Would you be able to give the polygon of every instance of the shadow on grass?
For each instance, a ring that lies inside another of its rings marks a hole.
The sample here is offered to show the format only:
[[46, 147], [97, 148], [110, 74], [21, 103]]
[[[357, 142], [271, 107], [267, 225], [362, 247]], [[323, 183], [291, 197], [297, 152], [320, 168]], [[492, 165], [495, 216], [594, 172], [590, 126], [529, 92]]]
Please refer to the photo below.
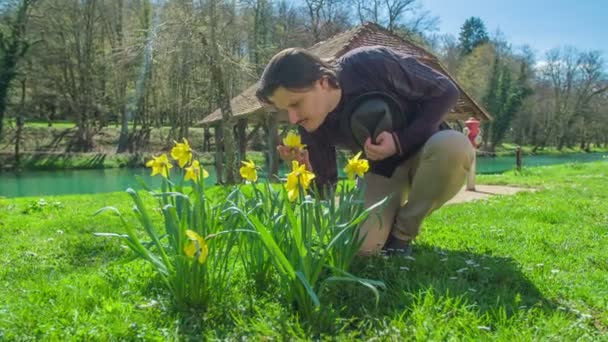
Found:
[[369, 317], [397, 317], [402, 316], [405, 321], [415, 305], [419, 305], [420, 297], [432, 292], [437, 301], [448, 298], [462, 298], [467, 305], [473, 304], [479, 315], [488, 314], [492, 321], [499, 321], [501, 313], [506, 313], [507, 318], [512, 316], [516, 311], [536, 308], [546, 313], [555, 311], [557, 306], [545, 298], [532, 282], [523, 274], [518, 264], [512, 258], [454, 250], [441, 249], [422, 244], [414, 246], [414, 254], [412, 258], [392, 257], [377, 257], [357, 260], [353, 266], [353, 273], [360, 277], [385, 281], [387, 288], [381, 294], [380, 303], [376, 306], [372, 292], [350, 285], [335, 287], [328, 292], [332, 306], [346, 308], [339, 316], [360, 318]]

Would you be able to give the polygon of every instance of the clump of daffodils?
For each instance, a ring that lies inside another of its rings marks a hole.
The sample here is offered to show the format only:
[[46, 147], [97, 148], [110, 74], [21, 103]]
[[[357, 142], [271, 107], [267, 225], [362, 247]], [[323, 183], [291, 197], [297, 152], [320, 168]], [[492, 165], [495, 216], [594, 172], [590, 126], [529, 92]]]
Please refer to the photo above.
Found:
[[[172, 294], [175, 304], [179, 309], [206, 308], [217, 298], [219, 293], [230, 286], [231, 279], [228, 275], [236, 259], [232, 257], [231, 251], [238, 239], [233, 226], [237, 222], [234, 216], [224, 214], [233, 205], [227, 201], [206, 196], [203, 180], [210, 175], [194, 157], [194, 153], [187, 140], [183, 138], [182, 142], [176, 142], [169, 154], [161, 154], [146, 162], [146, 166], [152, 169], [152, 176], [158, 175], [162, 176], [162, 183], [159, 190], [152, 190], [142, 181], [144, 186], [152, 196], [158, 199], [158, 206], [151, 208], [140, 196], [139, 192], [130, 188], [127, 191], [134, 201], [134, 208], [146, 238], [141, 241], [141, 234], [136, 231], [137, 227], [122, 219], [126, 234], [102, 233], [99, 235], [123, 238], [135, 254], [152, 265]], [[157, 216], [150, 214], [159, 207], [163, 222], [157, 222]], [[172, 168], [177, 170], [180, 178], [177, 182], [173, 178]], [[110, 210], [120, 215], [119, 211], [112, 207], [105, 207], [98, 212]], [[175, 169], [173, 164], [178, 165]]]
[[[193, 151], [185, 137], [180, 144], [175, 140], [175, 144], [171, 151], [171, 156], [185, 172], [184, 179], [186, 181], [198, 182], [202, 179], [208, 178], [209, 174], [200, 164], [199, 160], [193, 160]], [[146, 166], [152, 169], [151, 177], [159, 174], [165, 178], [169, 178], [169, 171], [173, 166], [166, 154], [161, 154], [160, 156], [154, 157], [146, 163]]]

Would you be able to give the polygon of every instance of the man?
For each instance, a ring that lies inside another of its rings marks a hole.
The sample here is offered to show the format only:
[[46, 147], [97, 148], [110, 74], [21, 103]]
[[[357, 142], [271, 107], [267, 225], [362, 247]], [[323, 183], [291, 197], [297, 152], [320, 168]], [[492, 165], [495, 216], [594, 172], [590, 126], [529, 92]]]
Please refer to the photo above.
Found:
[[371, 215], [361, 228], [361, 232], [365, 237], [360, 254], [375, 254], [384, 248], [387, 252], [409, 255], [411, 251], [411, 241], [418, 235], [423, 219], [458, 193], [464, 182], [474, 156], [474, 149], [462, 133], [447, 129], [444, 120], [459, 97], [459, 90], [448, 78], [410, 56], [387, 47], [373, 46], [354, 49], [330, 64], [302, 49], [294, 48], [283, 50], [273, 57], [263, 72], [256, 95], [259, 100], [287, 113], [290, 123], [299, 125], [303, 142], [308, 148], [297, 156], [285, 146], [278, 146], [280, 157], [286, 161], [297, 159], [316, 174], [317, 185], [323, 187], [337, 183], [336, 147], [346, 147], [355, 152], [362, 150], [370, 161], [370, 171], [363, 180], [366, 184], [365, 200], [367, 207], [390, 195], [390, 200], [379, 215]]

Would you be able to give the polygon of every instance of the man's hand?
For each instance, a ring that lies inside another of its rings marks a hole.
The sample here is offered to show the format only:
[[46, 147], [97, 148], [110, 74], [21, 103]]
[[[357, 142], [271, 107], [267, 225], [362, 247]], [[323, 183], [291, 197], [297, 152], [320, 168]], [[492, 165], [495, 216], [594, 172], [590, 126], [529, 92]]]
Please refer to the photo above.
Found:
[[395, 145], [395, 142], [391, 133], [384, 131], [380, 133], [376, 139], [377, 144], [373, 144], [370, 137], [367, 139], [364, 147], [367, 158], [374, 161], [379, 161], [387, 158], [392, 156], [397, 153], [397, 149]]
[[308, 150], [304, 149], [293, 148], [283, 145], [278, 145], [277, 150], [281, 159], [289, 164], [288, 167], [291, 167], [291, 161], [296, 160], [301, 164], [306, 165], [307, 170], [312, 172], [313, 171], [310, 163]]

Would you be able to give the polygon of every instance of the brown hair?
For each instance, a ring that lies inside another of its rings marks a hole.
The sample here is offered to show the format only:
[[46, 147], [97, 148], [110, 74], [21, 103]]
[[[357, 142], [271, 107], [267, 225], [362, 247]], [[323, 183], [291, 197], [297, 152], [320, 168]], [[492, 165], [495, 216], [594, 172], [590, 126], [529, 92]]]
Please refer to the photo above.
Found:
[[271, 104], [269, 98], [275, 92], [277, 88], [282, 87], [292, 91], [300, 91], [308, 89], [317, 81], [325, 77], [327, 77], [332, 87], [339, 88], [337, 75], [331, 62], [325, 61], [317, 56], [301, 48], [288, 48], [277, 53], [269, 62], [261, 76], [258, 88], [256, 92], [256, 96], [262, 103]]

